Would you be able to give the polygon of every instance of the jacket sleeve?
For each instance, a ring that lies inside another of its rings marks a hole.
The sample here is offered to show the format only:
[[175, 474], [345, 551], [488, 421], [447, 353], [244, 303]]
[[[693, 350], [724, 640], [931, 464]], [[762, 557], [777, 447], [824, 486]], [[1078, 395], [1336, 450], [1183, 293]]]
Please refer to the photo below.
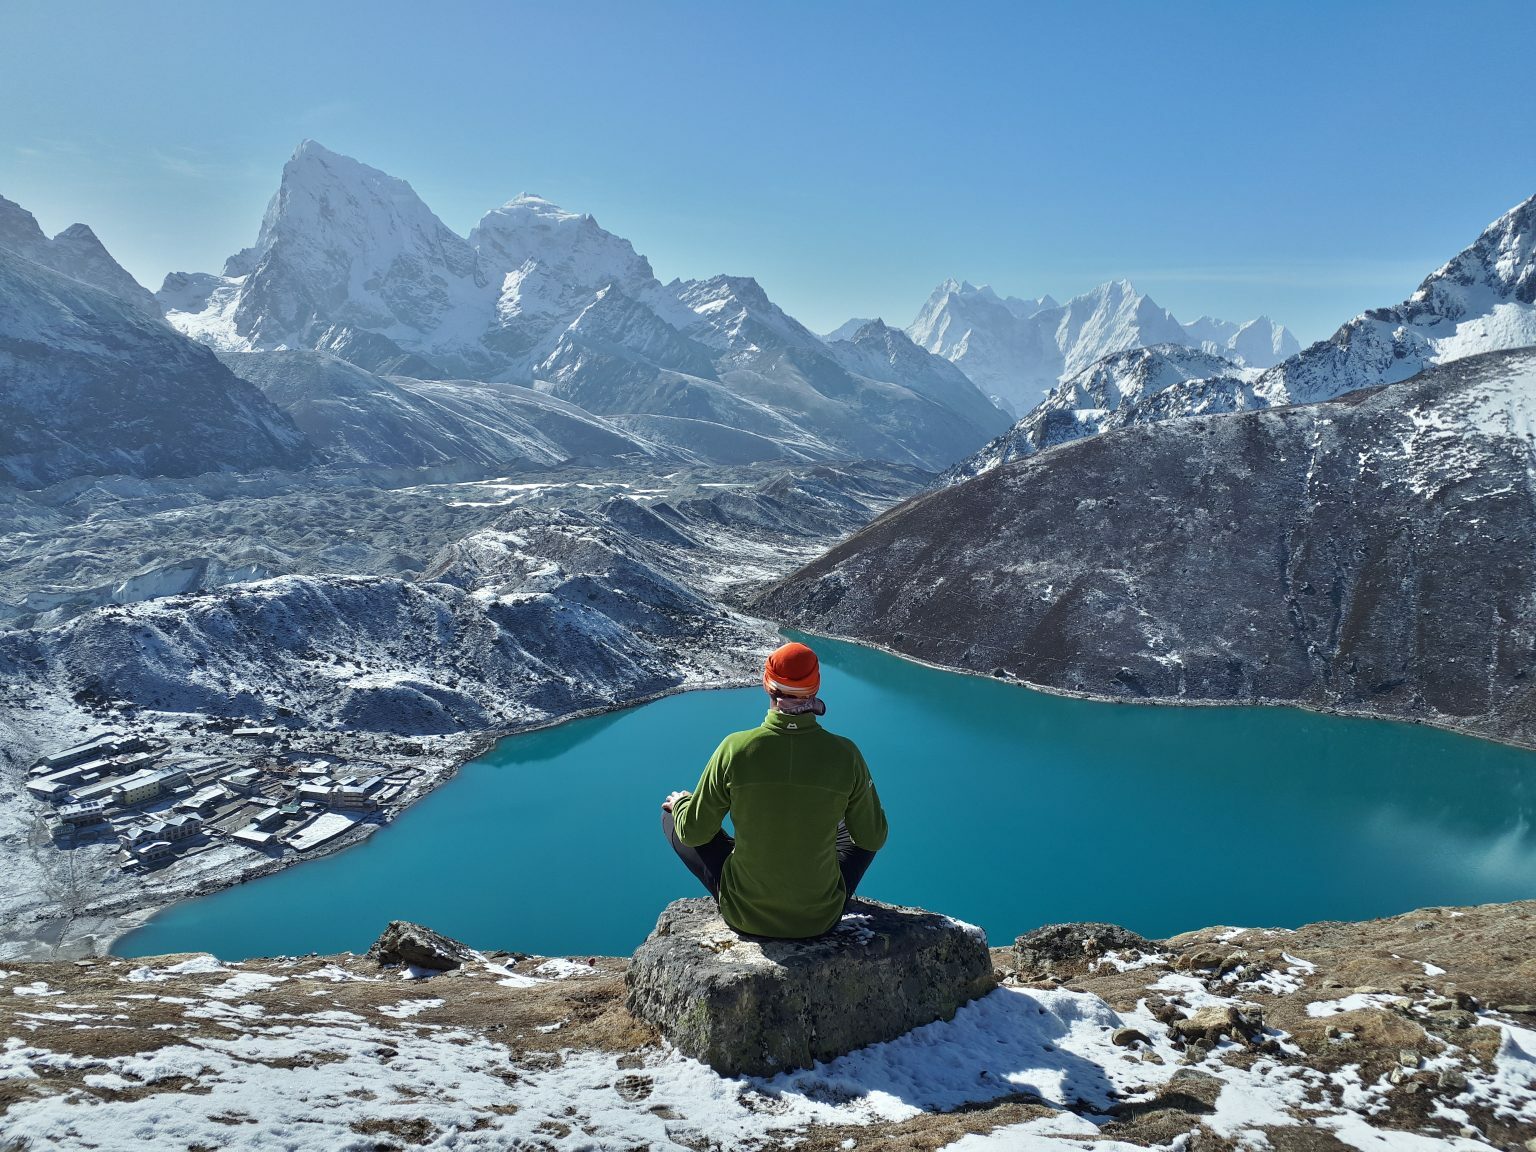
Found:
[[730, 808], [729, 776], [728, 772], [729, 760], [726, 744], [722, 742], [706, 766], [696, 787], [691, 794], [674, 803], [674, 826], [678, 839], [685, 845], [696, 847], [706, 844], [721, 830], [724, 818]]
[[856, 845], [870, 851], [879, 851], [887, 841], [888, 823], [875, 787], [861, 753], [855, 750], [857, 778], [845, 812], [844, 819], [849, 832]]

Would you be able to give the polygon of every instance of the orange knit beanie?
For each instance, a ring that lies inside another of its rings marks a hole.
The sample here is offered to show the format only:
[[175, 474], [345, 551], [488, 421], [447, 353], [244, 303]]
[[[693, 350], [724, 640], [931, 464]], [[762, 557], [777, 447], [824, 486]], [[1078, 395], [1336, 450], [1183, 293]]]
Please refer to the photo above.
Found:
[[791, 697], [814, 697], [819, 689], [820, 677], [818, 658], [812, 649], [798, 642], [792, 642], [779, 647], [766, 658], [763, 680], [764, 686], [769, 692]]

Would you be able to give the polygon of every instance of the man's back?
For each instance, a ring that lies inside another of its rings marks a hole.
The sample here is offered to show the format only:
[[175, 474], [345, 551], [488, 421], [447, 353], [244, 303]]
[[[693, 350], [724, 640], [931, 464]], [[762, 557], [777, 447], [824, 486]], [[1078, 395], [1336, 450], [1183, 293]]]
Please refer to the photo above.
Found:
[[737, 838], [721, 874], [719, 901], [723, 918], [738, 930], [759, 935], [790, 938], [813, 936], [832, 929], [841, 915], [845, 894], [836, 845], [838, 823], [844, 820], [856, 845], [873, 852], [885, 844], [887, 822], [863, 758], [852, 741], [824, 730], [810, 714], [788, 715], [771, 710], [761, 727], [728, 735], [713, 755], [695, 793], [678, 801], [673, 811], [677, 838], [690, 847], [708, 843], [729, 811]]

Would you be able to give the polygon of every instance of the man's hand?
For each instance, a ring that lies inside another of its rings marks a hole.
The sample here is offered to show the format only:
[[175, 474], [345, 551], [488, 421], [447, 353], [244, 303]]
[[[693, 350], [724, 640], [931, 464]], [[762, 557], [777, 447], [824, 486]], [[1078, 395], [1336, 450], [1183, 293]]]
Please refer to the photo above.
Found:
[[674, 791], [665, 798], [661, 805], [662, 810], [671, 813], [674, 807], [675, 802], [691, 794], [687, 791]]

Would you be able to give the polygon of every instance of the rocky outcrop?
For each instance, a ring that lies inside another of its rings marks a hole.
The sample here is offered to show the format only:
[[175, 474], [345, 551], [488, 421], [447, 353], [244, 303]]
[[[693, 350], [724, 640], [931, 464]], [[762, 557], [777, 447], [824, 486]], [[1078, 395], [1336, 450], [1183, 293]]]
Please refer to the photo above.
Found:
[[858, 900], [833, 932], [806, 941], [770, 940], [741, 936], [724, 923], [711, 899], [676, 900], [664, 910], [652, 934], [635, 954], [627, 974], [629, 1011], [656, 1026], [680, 1050], [725, 1074], [767, 1075], [828, 1060], [862, 1046], [895, 1038], [923, 1024], [952, 1017], [961, 1005], [991, 990], [996, 982], [986, 942], [979, 930], [934, 912]]
[[1106, 956], [1134, 960], [1157, 954], [1158, 948], [1152, 941], [1119, 926], [1105, 923], [1075, 923], [1043, 926], [1017, 938], [1013, 948], [1013, 958], [1018, 971], [1065, 979], [1096, 968]]
[[367, 956], [382, 965], [408, 965], [415, 968], [442, 971], [456, 969], [477, 956], [475, 951], [462, 943], [442, 935], [427, 927], [407, 921], [392, 921], [368, 951]]

